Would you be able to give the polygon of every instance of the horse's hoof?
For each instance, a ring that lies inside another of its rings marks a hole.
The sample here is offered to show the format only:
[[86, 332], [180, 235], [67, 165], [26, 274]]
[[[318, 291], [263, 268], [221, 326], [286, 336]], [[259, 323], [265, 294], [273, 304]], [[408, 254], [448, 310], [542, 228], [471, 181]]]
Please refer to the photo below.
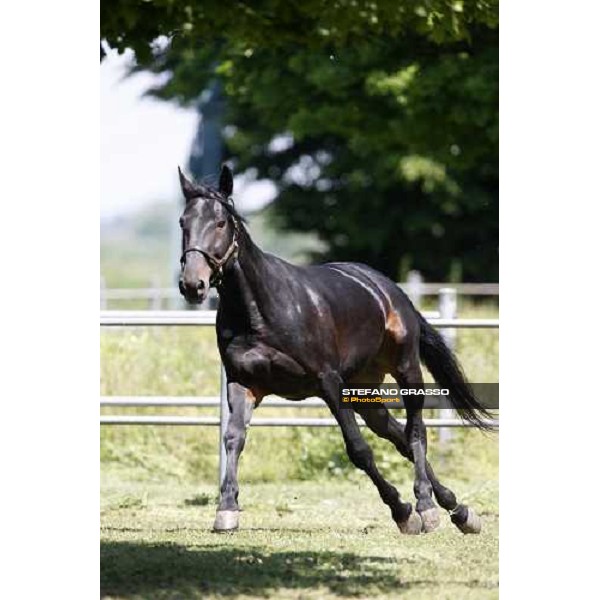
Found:
[[397, 522], [397, 525], [401, 533], [408, 535], [417, 535], [421, 533], [422, 527], [422, 521], [420, 515], [413, 509], [407, 520], [403, 522]]
[[477, 515], [475, 511], [469, 507], [467, 519], [463, 524], [455, 524], [463, 534], [478, 534], [481, 532], [482, 524], [481, 518]]
[[420, 515], [422, 522], [422, 533], [429, 533], [435, 530], [440, 524], [440, 517], [438, 509], [434, 507], [426, 510], [420, 513]]
[[239, 518], [240, 510], [222, 510], [217, 512], [213, 527], [213, 531], [218, 532], [224, 532], [237, 530], [239, 525]]

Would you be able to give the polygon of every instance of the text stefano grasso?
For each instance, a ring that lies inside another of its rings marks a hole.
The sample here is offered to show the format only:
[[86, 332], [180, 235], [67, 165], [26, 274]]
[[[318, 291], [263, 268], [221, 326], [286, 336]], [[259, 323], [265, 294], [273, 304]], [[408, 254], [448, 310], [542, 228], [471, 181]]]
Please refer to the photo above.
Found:
[[449, 389], [445, 388], [371, 388], [342, 388], [342, 395], [382, 396], [380, 395], [390, 396], [421, 395], [434, 396], [445, 395], [449, 395]]

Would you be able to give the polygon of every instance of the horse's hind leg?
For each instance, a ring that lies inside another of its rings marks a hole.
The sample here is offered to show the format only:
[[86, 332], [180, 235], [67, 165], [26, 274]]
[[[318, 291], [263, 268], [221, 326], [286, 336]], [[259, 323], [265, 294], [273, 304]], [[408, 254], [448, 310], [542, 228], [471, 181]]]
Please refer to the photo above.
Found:
[[413, 510], [411, 504], [402, 502], [398, 490], [384, 479], [376, 466], [371, 448], [365, 440], [356, 421], [354, 411], [350, 408], [344, 409], [339, 406], [339, 384], [343, 382], [336, 372], [323, 373], [320, 377], [322, 395], [341, 428], [348, 455], [353, 464], [368, 475], [377, 488], [381, 498], [391, 511], [392, 517], [402, 533], [411, 534], [420, 534], [422, 527], [421, 520], [418, 513]]
[[[438, 511], [432, 499], [432, 483], [427, 475], [426, 460], [427, 442], [426, 429], [422, 417], [422, 412], [425, 396], [419, 395], [403, 397], [407, 414], [406, 437], [415, 468], [414, 492], [417, 500], [416, 508], [422, 517], [424, 532], [432, 531], [439, 526], [439, 516]], [[419, 364], [415, 361], [411, 361], [402, 368], [397, 371], [394, 376], [399, 385], [415, 388], [422, 388], [424, 384]]]
[[[459, 504], [455, 495], [450, 489], [442, 485], [435, 474], [430, 464], [426, 461], [425, 465], [427, 477], [431, 483], [436, 500], [443, 509], [449, 512], [452, 522], [464, 533], [479, 533], [481, 529], [481, 521], [474, 511], [465, 505]], [[401, 455], [414, 462], [414, 457], [409, 446], [405, 430], [390, 413], [387, 407], [383, 406], [380, 408], [359, 410], [367, 425], [376, 435], [393, 443]]]

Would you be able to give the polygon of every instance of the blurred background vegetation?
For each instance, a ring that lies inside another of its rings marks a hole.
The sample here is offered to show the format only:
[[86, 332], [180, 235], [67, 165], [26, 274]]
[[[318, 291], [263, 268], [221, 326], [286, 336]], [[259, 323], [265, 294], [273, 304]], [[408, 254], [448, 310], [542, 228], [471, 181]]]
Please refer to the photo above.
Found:
[[234, 3], [161, 0], [115, 0], [101, 3], [101, 38], [105, 47], [135, 50], [136, 63], [132, 70], [148, 70], [161, 75], [160, 83], [149, 92], [156, 97], [182, 105], [197, 105], [209, 89], [218, 90], [223, 99], [222, 134], [224, 158], [249, 179], [269, 179], [277, 186], [276, 198], [260, 215], [263, 228], [297, 234], [308, 260], [353, 260], [365, 262], [402, 281], [410, 269], [418, 269], [429, 281], [496, 281], [498, 276], [497, 238], [498, 172], [498, 6], [497, 0], [350, 0], [287, 2], [280, 0]]

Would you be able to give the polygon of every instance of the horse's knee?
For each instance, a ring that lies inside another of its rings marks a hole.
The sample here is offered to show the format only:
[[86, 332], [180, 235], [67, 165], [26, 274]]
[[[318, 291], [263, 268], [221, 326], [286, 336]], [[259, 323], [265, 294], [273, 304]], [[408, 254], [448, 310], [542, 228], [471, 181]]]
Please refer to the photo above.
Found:
[[229, 429], [225, 432], [224, 439], [224, 444], [227, 454], [231, 452], [238, 453], [242, 451], [245, 444], [245, 429]]
[[225, 448], [227, 453], [231, 453], [240, 454], [245, 446], [244, 440], [236, 438], [226, 440], [225, 444]]

